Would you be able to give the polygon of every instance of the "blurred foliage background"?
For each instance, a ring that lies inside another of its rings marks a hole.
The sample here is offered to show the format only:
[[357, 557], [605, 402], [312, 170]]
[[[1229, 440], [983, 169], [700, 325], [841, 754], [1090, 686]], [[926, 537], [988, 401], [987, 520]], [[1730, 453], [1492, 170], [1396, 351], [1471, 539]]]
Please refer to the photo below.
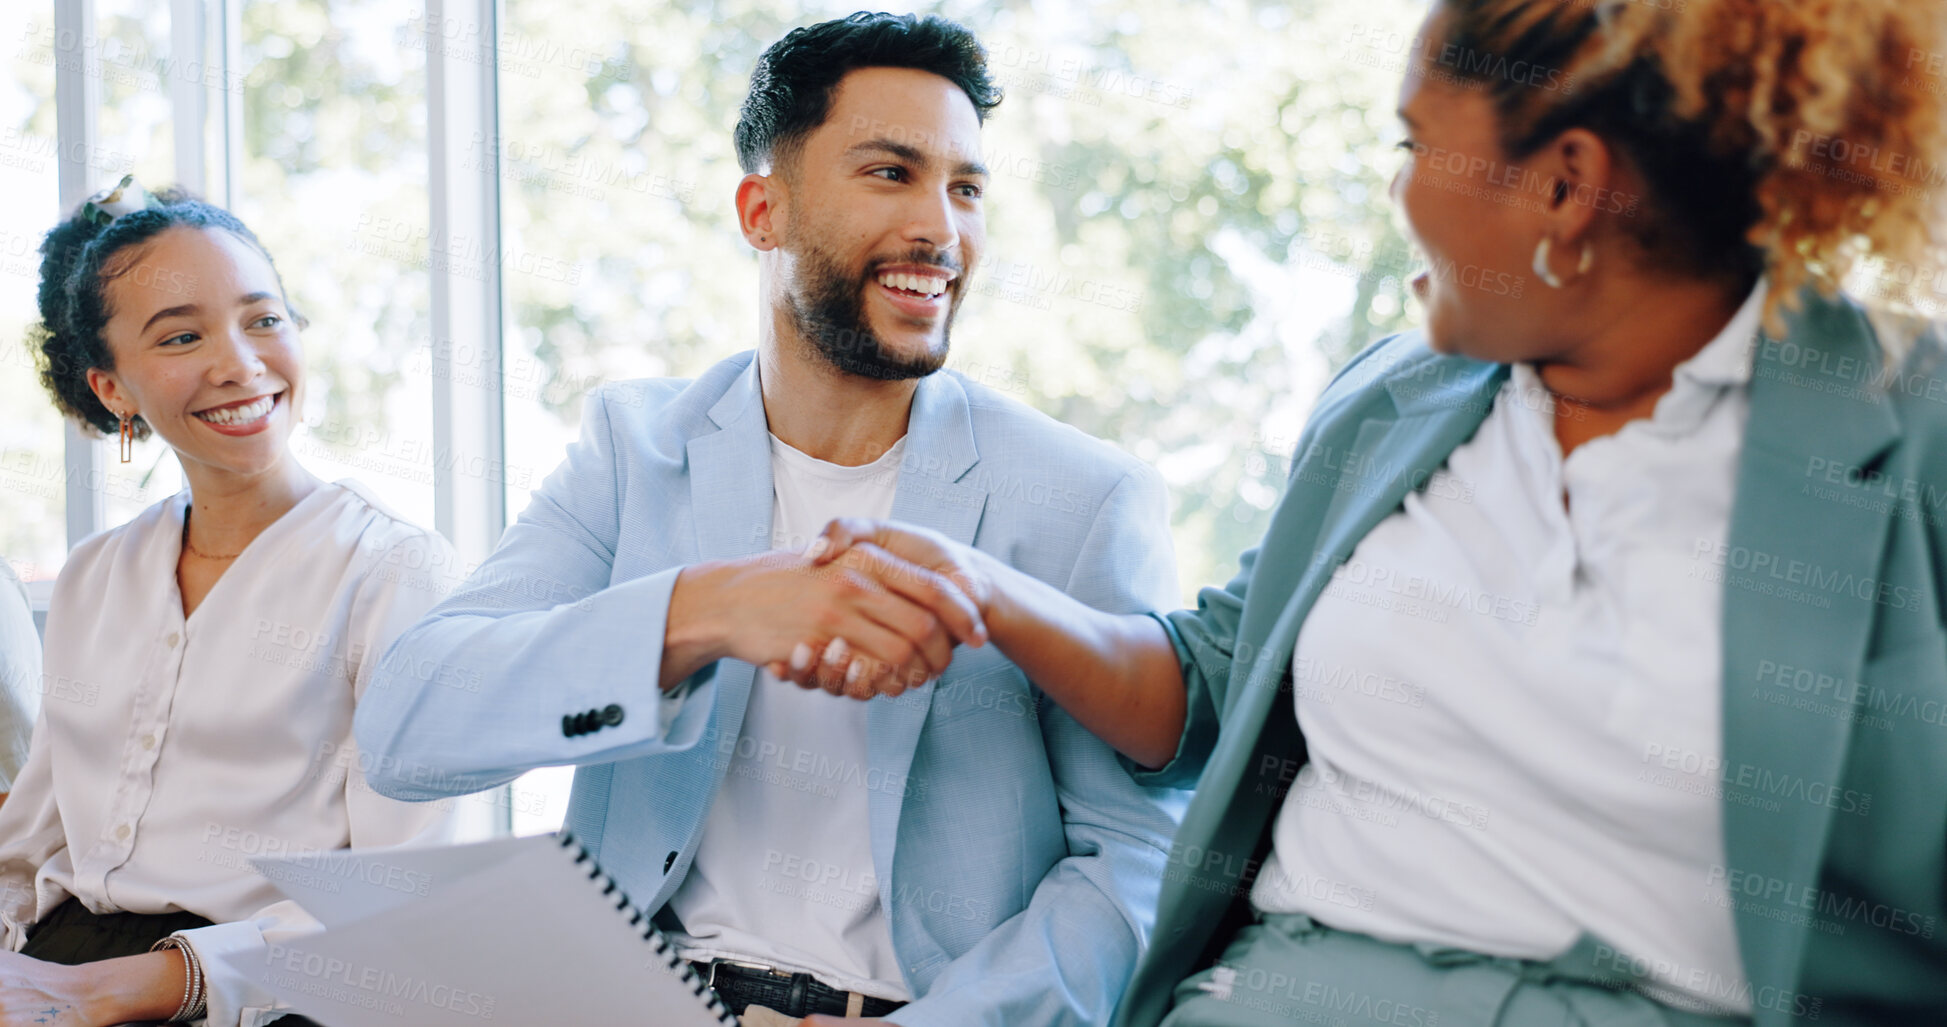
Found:
[[[359, 476], [408, 517], [432, 522], [429, 385], [435, 371], [493, 385], [491, 372], [471, 366], [467, 339], [434, 344], [428, 326], [430, 260], [502, 267], [506, 297], [507, 470], [510, 514], [516, 514], [577, 432], [581, 397], [599, 382], [648, 375], [689, 376], [756, 342], [756, 260], [734, 227], [732, 130], [756, 55], [793, 26], [850, 13], [852, 6], [747, 0], [652, 5], [634, 0], [506, 0], [500, 25], [428, 24], [417, 11], [377, 0], [253, 0], [245, 5], [238, 83], [244, 152], [236, 208], [272, 249], [295, 301], [313, 321], [305, 336], [311, 379], [297, 451], [319, 474]], [[957, 19], [981, 35], [1006, 99], [985, 128], [989, 248], [956, 324], [949, 366], [1153, 462], [1169, 479], [1184, 594], [1231, 576], [1237, 555], [1263, 533], [1304, 415], [1334, 368], [1371, 340], [1405, 326], [1408, 254], [1385, 193], [1400, 156], [1393, 100], [1422, 0], [1173, 3], [1005, 0], [892, 6]], [[503, 239], [431, 239], [427, 206], [427, 53], [435, 46], [466, 60], [499, 60], [500, 136], [468, 140], [474, 170], [500, 160]], [[165, 69], [109, 98], [138, 117], [115, 137], [145, 178], [168, 179]], [[18, 50], [6, 119], [52, 138], [52, 71]], [[0, 493], [0, 552], [60, 554], [59, 514], [28, 524], [11, 509], [47, 505], [17, 489]], [[60, 456], [58, 425], [14, 360], [0, 363], [0, 398], [34, 407], [33, 437], [6, 445]], [[167, 14], [138, 16], [104, 0], [103, 28], [166, 58]], [[0, 326], [12, 341], [31, 316], [31, 292], [7, 281]], [[36, 237], [56, 214], [51, 197], [18, 220]], [[158, 451], [144, 473], [176, 488]]]
[[[1405, 245], [1394, 226], [1385, 185], [1399, 164], [1394, 104], [1399, 68], [1421, 7], [1415, 0], [1177, 3], [1017, 2], [898, 7], [955, 18], [981, 35], [1006, 98], [986, 126], [988, 250], [954, 329], [950, 366], [1151, 461], [1169, 478], [1184, 594], [1233, 574], [1236, 556], [1263, 533], [1301, 420], [1332, 369], [1369, 341], [1403, 326]], [[756, 259], [735, 228], [732, 128], [758, 53], [794, 26], [849, 13], [852, 7], [745, 0], [662, 6], [592, 2], [566, 20], [549, 0], [507, 0], [500, 49], [505, 227], [508, 249], [576, 267], [580, 275], [508, 274], [513, 330], [508, 353], [510, 386], [509, 461], [552, 467], [588, 382], [643, 375], [691, 375], [756, 341]]]

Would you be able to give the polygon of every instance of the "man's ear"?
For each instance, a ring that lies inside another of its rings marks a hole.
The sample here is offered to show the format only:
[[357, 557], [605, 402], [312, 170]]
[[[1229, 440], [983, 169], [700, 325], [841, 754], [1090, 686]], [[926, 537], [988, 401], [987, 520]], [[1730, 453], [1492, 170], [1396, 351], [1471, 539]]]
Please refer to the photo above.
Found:
[[741, 230], [748, 243], [761, 252], [777, 249], [784, 216], [783, 208], [785, 199], [781, 176], [752, 173], [741, 179], [734, 196]]

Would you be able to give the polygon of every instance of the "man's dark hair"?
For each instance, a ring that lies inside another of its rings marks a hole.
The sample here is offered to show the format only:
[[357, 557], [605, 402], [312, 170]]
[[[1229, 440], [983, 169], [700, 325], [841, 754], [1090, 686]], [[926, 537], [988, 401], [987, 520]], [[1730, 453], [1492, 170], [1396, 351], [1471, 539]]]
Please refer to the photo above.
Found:
[[746, 174], [756, 172], [767, 163], [781, 165], [828, 116], [838, 83], [851, 71], [871, 67], [911, 68], [936, 74], [954, 83], [970, 98], [981, 121], [1001, 102], [1001, 92], [988, 75], [985, 49], [968, 29], [943, 17], [861, 12], [840, 19], [795, 29], [763, 52], [753, 73], [750, 91], [742, 106], [734, 137], [740, 165]]

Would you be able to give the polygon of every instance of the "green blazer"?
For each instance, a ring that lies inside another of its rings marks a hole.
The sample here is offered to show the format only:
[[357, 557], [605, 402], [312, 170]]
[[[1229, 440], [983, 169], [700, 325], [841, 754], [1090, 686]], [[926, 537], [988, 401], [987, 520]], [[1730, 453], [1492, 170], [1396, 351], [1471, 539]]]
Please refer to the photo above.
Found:
[[[1727, 550], [1699, 553], [1700, 572], [1723, 574], [1724, 868], [1757, 1024], [1947, 1021], [1947, 504], [1947, 343], [1937, 325], [1893, 376], [1885, 373], [1875, 330], [1858, 306], [1808, 293], [1785, 338], [1760, 340]], [[1269, 825], [1306, 754], [1292, 709], [1290, 663], [1301, 624], [1336, 567], [1482, 424], [1509, 368], [1432, 352], [1413, 333], [1373, 345], [1343, 371], [1317, 403], [1267, 535], [1227, 586], [1202, 591], [1197, 609], [1161, 616], [1178, 651], [1190, 709], [1177, 757], [1145, 778], [1150, 784], [1198, 787], [1173, 846], [1152, 944], [1118, 1010], [1116, 1024], [1149, 1026], [1163, 1018], [1177, 982], [1212, 963], [1249, 913], [1248, 884], [1268, 851]]]

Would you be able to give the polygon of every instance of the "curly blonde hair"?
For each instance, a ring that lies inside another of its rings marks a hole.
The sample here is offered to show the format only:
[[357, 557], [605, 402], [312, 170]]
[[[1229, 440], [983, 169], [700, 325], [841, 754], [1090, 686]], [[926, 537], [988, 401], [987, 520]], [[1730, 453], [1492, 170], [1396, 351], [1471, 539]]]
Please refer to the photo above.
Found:
[[[1493, 55], [1494, 60], [1456, 60], [1459, 76], [1484, 90], [1499, 110], [1504, 146], [1517, 158], [1534, 152], [1568, 128], [1585, 125], [1619, 147], [1649, 181], [1649, 212], [1630, 230], [1665, 265], [1693, 274], [1767, 276], [1772, 285], [1766, 324], [1775, 332], [1807, 284], [1831, 296], [1862, 271], [1878, 279], [1869, 301], [1899, 312], [1918, 312], [1921, 286], [1931, 281], [1947, 286], [1947, 45], [1947, 4], [1937, 0], [1443, 0], [1446, 43], [1454, 53]], [[1555, 72], [1548, 80], [1499, 74], [1496, 69], [1521, 61]]]

